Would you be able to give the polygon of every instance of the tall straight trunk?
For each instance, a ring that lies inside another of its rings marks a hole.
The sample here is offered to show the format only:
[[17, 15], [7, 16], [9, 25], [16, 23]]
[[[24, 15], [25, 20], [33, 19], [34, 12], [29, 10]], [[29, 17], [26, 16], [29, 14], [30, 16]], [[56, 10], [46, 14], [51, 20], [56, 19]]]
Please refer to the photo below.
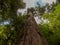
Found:
[[37, 24], [35, 21], [34, 17], [33, 16], [29, 16], [27, 19], [27, 22], [26, 20], [25, 24], [23, 28], [23, 32], [18, 39], [18, 41], [16, 45], [48, 45], [47, 41], [46, 40], [39, 31]]

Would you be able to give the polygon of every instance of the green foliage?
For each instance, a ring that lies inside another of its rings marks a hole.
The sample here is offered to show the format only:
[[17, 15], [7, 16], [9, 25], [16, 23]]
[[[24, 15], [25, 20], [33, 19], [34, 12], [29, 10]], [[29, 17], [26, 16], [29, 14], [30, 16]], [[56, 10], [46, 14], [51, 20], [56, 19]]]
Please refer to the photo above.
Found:
[[[25, 21], [25, 16], [20, 16], [22, 15], [18, 16], [17, 13], [17, 9], [20, 8], [24, 8], [25, 6], [25, 2], [24, 4], [23, 0], [0, 0], [0, 45], [11, 45], [15, 42], [17, 42], [18, 34], [20, 32], [21, 28]], [[9, 24], [8, 25], [6, 24], [7, 25], [3, 24], [1, 26], [1, 23], [6, 23], [3, 21], [8, 21]], [[10, 21], [10, 22], [9, 23], [9, 21]]]
[[[12, 44], [17, 42], [17, 39], [19, 35], [17, 34], [20, 34], [24, 31], [22, 29], [25, 22], [27, 18], [27, 16], [23, 16], [19, 15], [19, 17], [16, 13], [18, 8], [24, 8], [25, 6], [25, 2], [24, 4], [23, 0], [0, 0], [0, 24], [1, 24], [1, 22], [5, 23], [3, 22], [7, 20], [8, 21], [9, 21], [11, 22], [7, 25], [3, 25], [5, 24], [1, 25], [0, 26], [0, 45], [12, 45]], [[40, 14], [40, 16], [41, 14], [44, 19], [48, 19], [49, 21], [49, 23], [42, 24], [45, 22], [41, 22], [43, 23], [38, 25], [38, 26], [40, 30], [45, 37], [48, 41], [49, 45], [60, 45], [60, 3], [59, 5], [60, 1], [58, 0], [59, 1], [58, 5], [53, 5], [55, 4], [52, 5], [53, 7], [51, 11], [49, 10], [51, 12], [49, 14], [45, 13], [47, 14], [43, 13], [45, 12], [45, 7], [40, 7], [40, 5], [37, 9], [37, 10]], [[33, 8], [28, 9], [28, 13], [30, 10], [33, 14], [33, 11], [36, 9]], [[49, 5], [48, 8], [49, 9]]]
[[56, 0], [59, 2], [60, 4], [60, 0]]
[[[25, 16], [19, 16], [18, 15], [17, 20], [16, 19], [12, 25], [1, 25], [0, 28], [0, 45], [11, 45], [15, 42], [17, 42], [17, 37], [18, 39], [19, 34], [22, 30], [22, 28], [25, 22], [26, 18]], [[16, 29], [17, 27], [17, 31]], [[14, 25], [14, 26], [13, 27], [13, 25]], [[16, 26], [16, 27], [15, 28], [15, 26]]]
[[[40, 30], [43, 34], [47, 40], [49, 44], [50, 45], [60, 45], [60, 4], [57, 5], [53, 8], [56, 10], [52, 11], [54, 10], [51, 10], [50, 14], [43, 14], [43, 18], [46, 19], [50, 20], [48, 21], [50, 22], [42, 25], [41, 24], [38, 26]], [[43, 22], [42, 21], [42, 23], [43, 23]]]
[[40, 6], [39, 4], [38, 7], [36, 9], [42, 17], [43, 13], [44, 15], [45, 10], [45, 6], [41, 7]]

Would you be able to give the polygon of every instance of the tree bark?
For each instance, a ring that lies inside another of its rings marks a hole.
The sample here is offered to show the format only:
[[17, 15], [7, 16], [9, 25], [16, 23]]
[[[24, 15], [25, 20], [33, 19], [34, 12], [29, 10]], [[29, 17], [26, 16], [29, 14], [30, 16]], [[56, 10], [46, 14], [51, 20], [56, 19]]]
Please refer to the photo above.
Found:
[[23, 29], [23, 33], [19, 35], [18, 41], [16, 45], [48, 45], [47, 41], [46, 40], [43, 36], [39, 31], [37, 24], [35, 21], [34, 17], [33, 16], [29, 16], [27, 19], [27, 21], [26, 21], [24, 26]]

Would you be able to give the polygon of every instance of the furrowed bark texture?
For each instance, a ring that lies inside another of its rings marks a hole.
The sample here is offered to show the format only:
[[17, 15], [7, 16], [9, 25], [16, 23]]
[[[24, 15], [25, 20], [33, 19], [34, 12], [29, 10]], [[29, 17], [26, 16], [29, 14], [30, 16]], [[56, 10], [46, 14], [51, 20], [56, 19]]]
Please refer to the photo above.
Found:
[[27, 19], [27, 20], [23, 28], [23, 33], [19, 35], [21, 36], [19, 37], [17, 45], [48, 45], [48, 44], [46, 40], [39, 31], [37, 24], [35, 21], [34, 17], [33, 16], [29, 16]]

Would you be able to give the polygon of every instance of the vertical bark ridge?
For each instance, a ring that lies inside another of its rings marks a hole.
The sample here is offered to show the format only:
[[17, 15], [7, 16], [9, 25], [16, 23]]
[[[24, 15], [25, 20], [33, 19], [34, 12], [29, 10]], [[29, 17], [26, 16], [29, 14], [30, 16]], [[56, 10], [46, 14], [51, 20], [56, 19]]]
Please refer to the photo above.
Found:
[[29, 16], [27, 19], [27, 20], [23, 28], [23, 35], [21, 39], [19, 36], [19, 40], [17, 44], [18, 45], [48, 45], [47, 41], [46, 40], [39, 31], [37, 24], [35, 21], [34, 17], [33, 16]]

